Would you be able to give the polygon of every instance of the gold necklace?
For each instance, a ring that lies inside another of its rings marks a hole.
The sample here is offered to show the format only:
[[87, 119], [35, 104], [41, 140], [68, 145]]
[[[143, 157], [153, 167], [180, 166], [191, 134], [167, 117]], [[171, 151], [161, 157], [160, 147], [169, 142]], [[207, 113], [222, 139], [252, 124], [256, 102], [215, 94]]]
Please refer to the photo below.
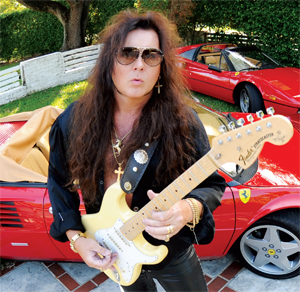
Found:
[[123, 170], [122, 172], [122, 167], [123, 161], [121, 162], [118, 161], [117, 157], [119, 157], [121, 152], [121, 148], [123, 145], [122, 143], [125, 138], [131, 133], [132, 129], [127, 133], [126, 134], [123, 138], [119, 139], [117, 135], [115, 127], [114, 126], [114, 131], [116, 140], [116, 144], [113, 143], [113, 139], [111, 139], [112, 148], [114, 156], [115, 159], [118, 165], [118, 170], [113, 171], [118, 175], [117, 181], [119, 182], [120, 181], [120, 177], [124, 172]]

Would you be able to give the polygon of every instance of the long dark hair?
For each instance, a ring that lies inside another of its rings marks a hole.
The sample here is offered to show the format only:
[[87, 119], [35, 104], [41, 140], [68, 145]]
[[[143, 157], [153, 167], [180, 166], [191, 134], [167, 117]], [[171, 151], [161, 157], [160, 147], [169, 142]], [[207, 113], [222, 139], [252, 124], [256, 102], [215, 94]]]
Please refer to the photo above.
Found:
[[88, 86], [86, 92], [79, 100], [74, 108], [71, 133], [70, 137], [69, 164], [72, 180], [79, 180], [85, 203], [88, 204], [94, 201], [99, 182], [99, 177], [104, 171], [104, 163], [107, 151], [110, 144], [113, 128], [115, 99], [113, 93], [114, 87], [112, 76], [116, 53], [124, 43], [128, 33], [136, 29], [154, 30], [158, 35], [160, 47], [164, 55], [164, 59], [161, 65], [161, 77], [160, 82], [163, 86], [159, 95], [156, 89], [143, 109], [140, 118], [134, 125], [132, 133], [124, 151], [125, 159], [129, 158], [130, 154], [147, 141], [151, 141], [156, 137], [160, 137], [162, 146], [161, 161], [158, 166], [156, 178], [158, 183], [163, 180], [174, 180], [189, 165], [194, 162], [195, 146], [191, 131], [196, 123], [190, 110], [184, 102], [188, 92], [185, 87], [182, 75], [178, 66], [175, 49], [178, 45], [180, 40], [175, 26], [162, 14], [155, 12], [149, 12], [143, 15], [138, 15], [135, 11], [127, 10], [121, 12], [112, 18], [108, 26], [101, 32], [100, 41], [103, 46], [95, 67], [88, 81]]

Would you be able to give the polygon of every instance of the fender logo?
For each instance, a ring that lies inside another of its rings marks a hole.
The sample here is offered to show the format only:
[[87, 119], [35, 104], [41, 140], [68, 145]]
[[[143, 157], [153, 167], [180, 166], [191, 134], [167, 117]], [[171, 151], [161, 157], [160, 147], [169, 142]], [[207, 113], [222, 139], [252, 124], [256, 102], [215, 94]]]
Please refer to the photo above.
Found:
[[254, 152], [254, 150], [252, 148], [251, 146], [251, 148], [247, 150], [247, 152], [246, 156], [242, 155], [240, 155], [239, 160], [240, 162], [241, 160], [244, 164], [244, 165], [248, 164], [245, 162], [248, 162], [251, 158]]
[[240, 155], [239, 157], [239, 161], [241, 161], [245, 164], [243, 165], [247, 165], [247, 161], [248, 163], [252, 158], [255, 153], [260, 147], [262, 142], [267, 139], [274, 136], [273, 132], [268, 134], [258, 139], [250, 148], [251, 149], [247, 149], [247, 151], [246, 155]]

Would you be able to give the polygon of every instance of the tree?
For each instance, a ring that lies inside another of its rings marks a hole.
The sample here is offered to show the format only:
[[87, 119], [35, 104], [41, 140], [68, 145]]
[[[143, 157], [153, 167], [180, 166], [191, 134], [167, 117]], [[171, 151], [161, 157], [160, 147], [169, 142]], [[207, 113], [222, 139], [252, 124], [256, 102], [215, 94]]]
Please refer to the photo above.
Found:
[[189, 25], [189, 19], [193, 16], [193, 12], [195, 7], [195, 5], [192, 0], [136, 0], [135, 7], [141, 12], [151, 10], [158, 11], [162, 13], [168, 17], [172, 21], [176, 24], [179, 33], [182, 37], [186, 34], [187, 28]]
[[25, 6], [30, 9], [37, 11], [50, 13], [56, 16], [59, 20], [63, 26], [64, 30], [64, 35], [63, 44], [60, 51], [65, 51], [85, 46], [85, 33], [88, 21], [89, 8], [91, 0], [67, 0], [58, 2], [50, 0], [16, 0]]
[[15, 0], [1, 0], [0, 3], [0, 14], [10, 13], [16, 11], [20, 11], [26, 8]]

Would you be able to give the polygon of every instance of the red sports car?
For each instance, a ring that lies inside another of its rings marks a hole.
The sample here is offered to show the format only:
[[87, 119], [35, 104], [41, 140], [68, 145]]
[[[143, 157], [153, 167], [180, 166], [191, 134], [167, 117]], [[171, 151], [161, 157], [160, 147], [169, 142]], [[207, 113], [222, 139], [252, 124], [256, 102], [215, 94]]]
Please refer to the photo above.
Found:
[[[214, 168], [218, 168], [227, 181], [227, 187], [220, 206], [214, 213], [216, 224], [216, 232], [213, 240], [209, 245], [195, 246], [199, 257], [207, 259], [223, 257], [233, 246], [244, 265], [257, 274], [276, 279], [293, 277], [299, 274], [300, 266], [300, 234], [299, 209], [300, 205], [299, 132], [294, 130], [289, 120], [285, 117], [276, 115], [265, 118], [254, 116], [254, 121], [248, 117], [250, 123], [241, 127], [244, 121], [239, 118], [246, 118], [246, 114], [240, 113], [221, 114], [195, 103], [194, 107], [197, 111], [203, 123], [212, 146], [211, 154], [203, 167], [210, 165]], [[33, 112], [19, 114], [0, 119], [0, 163], [1, 167], [0, 178], [0, 237], [1, 241], [0, 258], [23, 260], [81, 261], [80, 257], [70, 249], [69, 243], [61, 243], [52, 239], [49, 234], [49, 228], [52, 221], [52, 210], [47, 189], [47, 176], [49, 152], [48, 136], [50, 127], [61, 111], [50, 106]], [[80, 212], [86, 213], [82, 203]], [[265, 141], [263, 151], [260, 151]]]
[[205, 94], [240, 106], [242, 112], [251, 113], [261, 110], [265, 111], [266, 108], [273, 107], [276, 113], [288, 116], [299, 125], [300, 111], [300, 68], [285, 67], [254, 46], [237, 47], [231, 44], [219, 44], [207, 43], [178, 48], [178, 52], [180, 63], [185, 77], [191, 90]]

